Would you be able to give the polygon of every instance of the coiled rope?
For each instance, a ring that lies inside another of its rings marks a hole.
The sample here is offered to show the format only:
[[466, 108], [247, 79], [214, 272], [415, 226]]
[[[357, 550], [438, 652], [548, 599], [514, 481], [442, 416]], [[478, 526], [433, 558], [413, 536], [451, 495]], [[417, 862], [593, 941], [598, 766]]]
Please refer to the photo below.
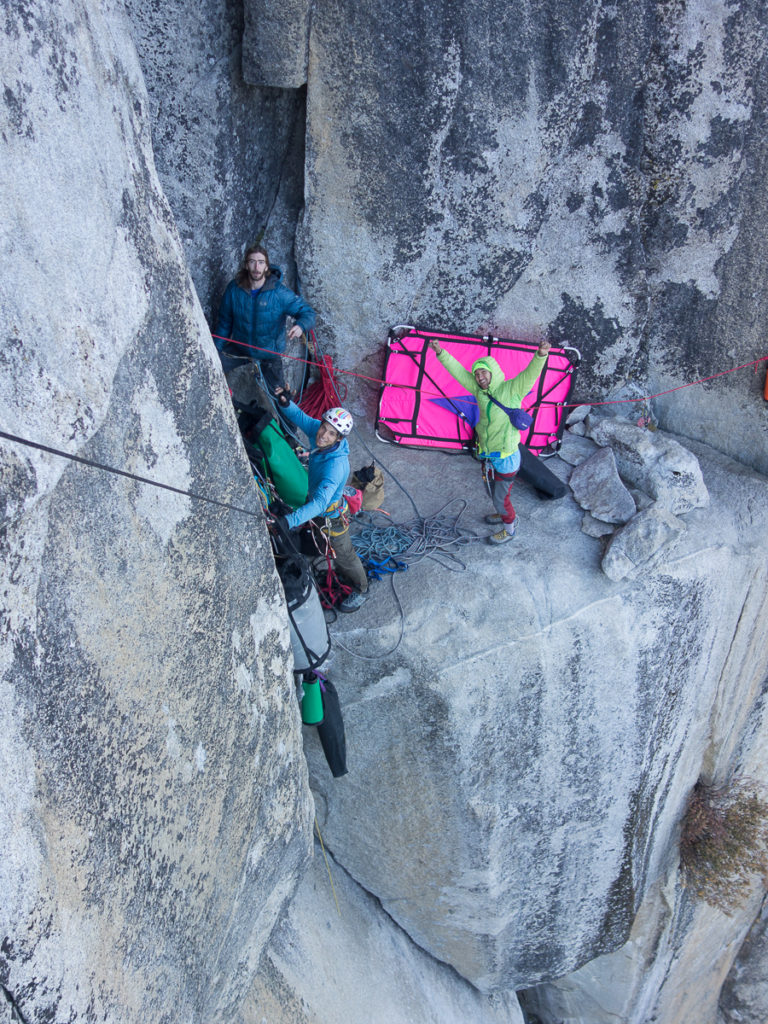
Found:
[[[456, 549], [484, 539], [466, 528], [460, 526], [459, 521], [467, 507], [465, 499], [454, 499], [446, 504], [432, 516], [426, 517], [419, 515], [404, 523], [381, 525], [376, 525], [374, 518], [376, 512], [360, 512], [357, 518], [367, 517], [369, 523], [353, 535], [353, 544], [363, 563], [385, 563], [390, 560], [406, 567], [416, 564], [426, 558], [430, 558], [452, 571], [464, 571], [467, 565], [457, 556]], [[457, 502], [460, 508], [456, 514], [445, 511]], [[385, 572], [393, 571], [385, 568]]]

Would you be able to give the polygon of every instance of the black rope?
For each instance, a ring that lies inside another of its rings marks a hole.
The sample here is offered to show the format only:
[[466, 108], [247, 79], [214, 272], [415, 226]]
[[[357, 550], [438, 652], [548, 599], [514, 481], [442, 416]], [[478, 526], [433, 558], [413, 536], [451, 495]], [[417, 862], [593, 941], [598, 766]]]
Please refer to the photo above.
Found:
[[245, 509], [238, 506], [166, 484], [137, 474], [69, 453], [59, 449], [26, 439], [0, 430], [0, 437], [27, 447], [58, 456], [89, 467], [98, 469], [161, 489], [173, 492], [196, 500], [205, 502], [259, 519], [263, 519], [263, 513]]

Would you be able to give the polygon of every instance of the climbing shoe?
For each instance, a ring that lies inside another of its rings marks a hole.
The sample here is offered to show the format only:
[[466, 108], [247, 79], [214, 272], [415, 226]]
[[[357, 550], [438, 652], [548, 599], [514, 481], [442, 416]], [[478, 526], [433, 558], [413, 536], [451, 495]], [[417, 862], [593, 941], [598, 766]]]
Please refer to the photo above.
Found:
[[364, 604], [368, 597], [368, 592], [364, 593], [353, 591], [342, 601], [338, 607], [339, 612], [350, 613], [358, 610]]
[[498, 513], [493, 513], [485, 516], [485, 521], [487, 524], [494, 525], [502, 523], [502, 516]]
[[503, 544], [514, 539], [515, 533], [516, 532], [508, 533], [504, 528], [488, 537], [488, 543], [498, 545]]

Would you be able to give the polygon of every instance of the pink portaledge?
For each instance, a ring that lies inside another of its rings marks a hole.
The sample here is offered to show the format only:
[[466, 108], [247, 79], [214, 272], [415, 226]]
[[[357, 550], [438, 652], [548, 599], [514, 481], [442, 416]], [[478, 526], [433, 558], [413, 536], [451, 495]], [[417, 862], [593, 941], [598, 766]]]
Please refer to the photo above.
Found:
[[[443, 367], [427, 344], [434, 338], [467, 369], [480, 357], [490, 355], [497, 361], [506, 377], [512, 377], [524, 370], [539, 343], [497, 338], [489, 335], [480, 337], [452, 334], [401, 325], [390, 329], [383, 383], [380, 396], [376, 424], [377, 437], [382, 441], [415, 447], [430, 447], [446, 450], [470, 449], [472, 445], [477, 409], [475, 401]], [[546, 456], [558, 451], [564, 425], [565, 409], [580, 356], [577, 349], [562, 345], [552, 347], [543, 373], [523, 402], [522, 408], [534, 417], [531, 427], [521, 433], [521, 440], [533, 454]]]

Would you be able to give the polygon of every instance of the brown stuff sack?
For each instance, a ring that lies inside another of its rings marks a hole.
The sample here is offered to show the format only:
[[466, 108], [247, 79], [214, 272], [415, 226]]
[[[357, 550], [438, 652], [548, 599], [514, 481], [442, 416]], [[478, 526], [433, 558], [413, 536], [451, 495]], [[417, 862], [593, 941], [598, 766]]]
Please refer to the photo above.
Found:
[[369, 510], [380, 508], [385, 496], [384, 489], [384, 479], [381, 470], [371, 463], [371, 465], [356, 471], [352, 477], [351, 484], [362, 491], [362, 509]]

